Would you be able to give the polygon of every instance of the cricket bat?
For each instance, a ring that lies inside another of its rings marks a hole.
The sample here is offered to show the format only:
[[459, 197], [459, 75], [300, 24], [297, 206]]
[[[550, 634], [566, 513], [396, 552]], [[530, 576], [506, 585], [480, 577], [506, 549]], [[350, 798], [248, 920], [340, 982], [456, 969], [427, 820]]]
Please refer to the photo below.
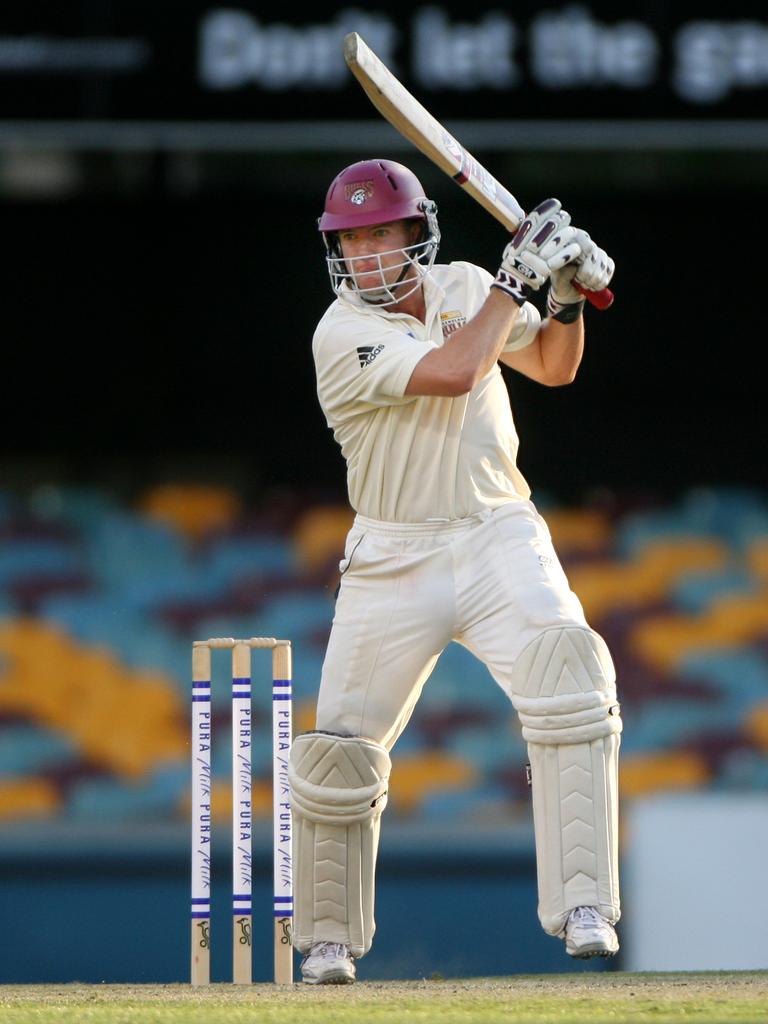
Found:
[[[358, 33], [352, 32], [344, 37], [344, 55], [346, 63], [373, 104], [390, 124], [511, 232], [515, 232], [526, 214], [514, 196], [453, 137], [397, 79], [367, 45]], [[615, 297], [609, 288], [594, 293], [574, 282], [574, 286], [598, 309], [607, 309]]]

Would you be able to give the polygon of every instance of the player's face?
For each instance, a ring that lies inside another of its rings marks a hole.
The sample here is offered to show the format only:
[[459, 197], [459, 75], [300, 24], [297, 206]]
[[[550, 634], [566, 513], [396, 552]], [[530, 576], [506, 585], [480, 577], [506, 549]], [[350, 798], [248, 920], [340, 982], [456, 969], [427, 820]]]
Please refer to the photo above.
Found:
[[411, 268], [403, 275], [403, 268], [408, 256], [402, 251], [414, 242], [420, 228], [407, 221], [400, 220], [377, 225], [341, 230], [338, 234], [346, 266], [359, 290], [374, 289], [394, 285], [402, 276], [403, 282], [412, 279], [414, 272]]

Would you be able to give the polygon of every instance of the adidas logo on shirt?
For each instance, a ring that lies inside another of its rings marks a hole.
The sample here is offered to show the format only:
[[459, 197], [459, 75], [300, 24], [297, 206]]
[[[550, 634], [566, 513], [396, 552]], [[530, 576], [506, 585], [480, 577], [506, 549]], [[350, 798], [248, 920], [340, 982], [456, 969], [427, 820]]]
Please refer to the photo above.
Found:
[[384, 346], [382, 345], [378, 345], [374, 347], [372, 346], [357, 347], [357, 352], [360, 363], [361, 369], [363, 369], [372, 363], [379, 353], [383, 350]]

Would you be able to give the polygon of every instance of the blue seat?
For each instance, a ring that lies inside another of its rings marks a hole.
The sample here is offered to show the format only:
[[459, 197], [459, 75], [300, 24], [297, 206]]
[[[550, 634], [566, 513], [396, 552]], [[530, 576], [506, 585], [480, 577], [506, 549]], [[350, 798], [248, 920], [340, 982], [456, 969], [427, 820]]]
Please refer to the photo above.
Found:
[[447, 739], [447, 751], [468, 761], [484, 774], [491, 775], [503, 767], [513, 763], [524, 764], [527, 760], [527, 750], [519, 728], [514, 723], [511, 705], [508, 728], [486, 728], [480, 727], [460, 728]]
[[313, 590], [295, 591], [268, 598], [258, 611], [258, 627], [261, 634], [291, 639], [298, 645], [318, 631], [329, 629], [334, 615], [334, 602], [331, 594], [321, 589]]
[[708, 650], [691, 653], [680, 662], [677, 671], [680, 676], [709, 682], [719, 692], [721, 705], [731, 713], [740, 714], [754, 703], [765, 699], [768, 694], [768, 659], [756, 648], [747, 647], [733, 650]]
[[44, 538], [34, 539], [19, 538], [0, 542], [0, 586], [31, 577], [71, 575], [82, 573], [85, 567], [81, 554], [76, 545], [62, 541]]
[[90, 645], [107, 647], [123, 660], [129, 660], [139, 647], [143, 636], [149, 627], [148, 620], [140, 613], [124, 607], [118, 598], [97, 593], [82, 596], [74, 595], [57, 595], [41, 600], [38, 612], [39, 617], [63, 629], [79, 642]]
[[672, 604], [681, 611], [691, 614], [697, 614], [705, 612], [715, 600], [730, 595], [757, 593], [760, 588], [758, 582], [752, 574], [738, 567], [732, 567], [720, 572], [691, 572], [682, 574], [670, 588], [669, 595]]
[[153, 620], [147, 621], [139, 617], [135, 622], [135, 628], [130, 643], [120, 643], [119, 650], [121, 660], [129, 667], [138, 670], [157, 671], [170, 676], [184, 694], [191, 683], [191, 640], [197, 638], [182, 638]]
[[204, 571], [217, 580], [230, 586], [245, 578], [266, 575], [292, 575], [297, 571], [296, 560], [293, 544], [285, 538], [269, 535], [259, 535], [251, 537], [227, 537], [216, 540], [207, 551], [204, 560]]
[[474, 814], [478, 813], [480, 806], [480, 793], [475, 787], [470, 790], [448, 791], [426, 794], [422, 799], [418, 814], [418, 820], [424, 822], [439, 822], [444, 821], [459, 826]]
[[764, 493], [755, 488], [732, 486], [714, 486], [690, 489], [680, 503], [680, 513], [692, 527], [697, 527], [712, 533], [737, 547], [741, 547], [744, 543], [758, 534], [768, 535], [768, 500]]
[[227, 586], [224, 581], [209, 574], [201, 567], [182, 565], [169, 571], [149, 572], [137, 577], [131, 576], [121, 584], [119, 580], [114, 580], [112, 589], [119, 593], [121, 601], [126, 607], [152, 613], [167, 604], [190, 602], [217, 602], [224, 598], [227, 592]]
[[425, 741], [416, 724], [409, 724], [401, 735], [399, 736], [393, 749], [393, 771], [397, 770], [397, 766], [396, 761], [400, 756], [424, 753], [427, 748]]
[[80, 486], [47, 484], [37, 488], [31, 493], [28, 502], [31, 511], [40, 521], [57, 523], [74, 528], [79, 533], [86, 533], [96, 528], [102, 519], [118, 510], [118, 500], [108, 489], [95, 486]]
[[446, 791], [424, 795], [419, 813], [418, 820], [425, 824], [445, 822], [460, 831], [462, 827], [483, 826], [492, 827], [509, 820], [513, 817], [513, 809], [507, 793], [500, 787], [491, 783], [481, 783], [470, 789], [459, 791]]
[[699, 524], [692, 524], [676, 510], [664, 509], [659, 511], [630, 513], [624, 516], [617, 524], [615, 534], [615, 550], [618, 558], [630, 560], [640, 557], [647, 546], [658, 541], [702, 539], [711, 539], [717, 537], [713, 530]]
[[691, 741], [701, 734], [739, 728], [741, 715], [722, 703], [664, 697], [666, 698], [645, 701], [639, 706], [634, 707], [625, 703], [623, 709], [624, 728], [621, 744], [623, 753], [640, 753], [670, 749]]
[[620, 557], [631, 558], [638, 554], [647, 543], [660, 539], [689, 538], [693, 537], [717, 539], [739, 550], [757, 536], [768, 535], [768, 500], [764, 494], [756, 489], [733, 487], [703, 487], [692, 489], [673, 505], [650, 511], [627, 514], [618, 522], [616, 530], [616, 549]]
[[189, 774], [186, 766], [159, 769], [150, 780], [132, 785], [110, 778], [88, 778], [78, 781], [70, 790], [67, 805], [67, 812], [72, 819], [123, 822], [134, 819], [170, 821], [177, 815], [189, 783]]
[[19, 776], [42, 773], [50, 767], [66, 765], [72, 762], [76, 755], [75, 747], [69, 738], [60, 733], [30, 724], [0, 726], [0, 775]]
[[119, 511], [103, 516], [85, 537], [89, 567], [93, 575], [109, 588], [125, 588], [130, 580], [156, 578], [177, 573], [188, 567], [188, 553], [183, 538], [170, 526]]
[[757, 791], [763, 794], [768, 792], [768, 757], [763, 753], [753, 749], [740, 749], [732, 752], [722, 759], [720, 771], [713, 784], [713, 788], [720, 790], [750, 791]]
[[419, 705], [427, 709], [445, 708], [455, 704], [469, 705], [503, 715], [511, 711], [510, 701], [494, 680], [486, 666], [458, 643], [450, 643], [441, 655], [422, 693]]

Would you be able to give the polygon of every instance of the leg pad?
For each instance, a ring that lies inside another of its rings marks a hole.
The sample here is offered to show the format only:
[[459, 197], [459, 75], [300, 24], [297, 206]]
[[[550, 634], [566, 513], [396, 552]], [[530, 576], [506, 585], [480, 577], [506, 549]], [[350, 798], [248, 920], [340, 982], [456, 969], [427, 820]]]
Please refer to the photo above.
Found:
[[519, 714], [530, 757], [539, 888], [539, 918], [549, 934], [561, 935], [570, 911], [578, 906], [593, 906], [613, 924], [620, 916], [618, 873], [618, 754], [622, 724], [615, 686], [615, 673], [610, 655], [602, 638], [591, 630], [575, 627], [549, 630], [532, 642], [516, 661], [513, 682], [513, 702]]
[[295, 904], [294, 945], [305, 954], [318, 941], [345, 943], [354, 957], [362, 957], [370, 948], [375, 930], [374, 911], [374, 889], [380, 818], [386, 805], [390, 763], [388, 751], [374, 740], [315, 732], [297, 736], [292, 745], [289, 767], [294, 833], [294, 876]]

